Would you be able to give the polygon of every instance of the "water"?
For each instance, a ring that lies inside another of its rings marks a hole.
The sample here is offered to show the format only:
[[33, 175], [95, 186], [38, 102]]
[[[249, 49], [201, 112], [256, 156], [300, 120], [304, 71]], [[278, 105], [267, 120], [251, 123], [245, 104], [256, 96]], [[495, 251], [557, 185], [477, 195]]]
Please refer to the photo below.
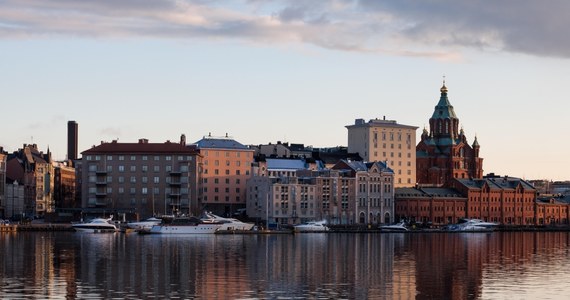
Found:
[[171, 236], [112, 233], [101, 234], [62, 232], [21, 232], [0, 234], [0, 298], [5, 299], [295, 299], [567, 299], [570, 294], [570, 235], [566, 232], [514, 233], [472, 233], [308, 234]]

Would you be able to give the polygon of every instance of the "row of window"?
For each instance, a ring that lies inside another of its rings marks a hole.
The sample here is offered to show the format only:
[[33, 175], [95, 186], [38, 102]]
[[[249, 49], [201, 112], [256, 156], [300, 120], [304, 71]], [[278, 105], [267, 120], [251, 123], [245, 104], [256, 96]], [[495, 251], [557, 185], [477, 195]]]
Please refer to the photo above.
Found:
[[[220, 161], [218, 160], [214, 160], [214, 166], [218, 166], [220, 165]], [[239, 161], [235, 161], [235, 165], [239, 167], [241, 166], [241, 161], [237, 160]], [[228, 160], [226, 160], [225, 163], [226, 166], [230, 166], [231, 164], [232, 163]], [[208, 160], [204, 160], [203, 163], [205, 165], [209, 165], [209, 161]], [[250, 165], [252, 163], [247, 162], [246, 165]]]
[[[158, 176], [150, 177], [144, 176], [142, 177], [132, 176], [128, 179], [130, 183], [137, 183], [137, 178], [140, 178], [141, 183], [149, 183], [149, 179], [153, 178], [151, 182], [156, 184], [160, 183], [160, 178], [162, 178]], [[113, 176], [106, 176], [99, 182], [97, 176], [91, 175], [88, 178], [89, 183], [109, 183], [109, 184], [113, 183]], [[165, 178], [165, 182], [170, 184], [171, 183], [178, 184], [187, 183], [189, 182], [188, 177], [182, 177], [178, 178], [178, 177], [172, 178], [174, 177], [167, 176]], [[117, 176], [117, 183], [125, 183], [125, 176]]]
[[[96, 172], [100, 171], [97, 164], [92, 164], [88, 166], [88, 171], [92, 172]], [[119, 165], [115, 167], [117, 167], [117, 171], [120, 172], [124, 172], [128, 169], [123, 165]], [[182, 172], [188, 172], [189, 168], [188, 165], [181, 165], [179, 171]], [[144, 165], [139, 169], [143, 172], [147, 172], [149, 171], [149, 167], [148, 165]], [[132, 165], [127, 168], [132, 172], [137, 172], [137, 166], [133, 165]], [[113, 172], [113, 165], [108, 165], [105, 169], [106, 172]], [[161, 167], [157, 165], [151, 167], [153, 167], [153, 172], [160, 172]], [[165, 171], [168, 172], [172, 172], [173, 170], [172, 166], [168, 165], [166, 166], [165, 167]]]
[[[214, 175], [218, 175], [220, 174], [219, 169], [214, 169]], [[242, 175], [241, 172], [241, 170], [235, 170], [235, 175]], [[226, 169], [225, 171], [225, 175], [230, 175], [230, 170]], [[203, 169], [203, 173], [206, 174], [208, 174], [208, 169], [206, 168], [207, 169]], [[249, 170], [246, 170], [245, 173], [246, 176], [249, 176], [250, 172]]]
[[[219, 196], [217, 195], [215, 195], [213, 201], [215, 202], [219, 202]], [[204, 195], [202, 199], [204, 202], [208, 202], [208, 199], [207, 195]], [[230, 197], [229, 196], [225, 196], [225, 202], [229, 202], [230, 201]], [[236, 202], [240, 202], [240, 198], [239, 196], [235, 196], [235, 200]]]
[[[181, 156], [183, 155], [175, 156], [168, 155], [164, 156], [154, 155], [155, 156], [141, 155], [140, 156], [134, 155], [127, 156], [123, 155], [118, 155], [116, 158], [120, 161], [124, 161], [126, 157], [130, 157], [130, 161], [138, 161], [136, 160], [148, 161], [151, 156], [154, 161], [160, 161], [162, 157], [166, 161], [172, 161], [174, 157], [178, 161], [192, 161], [193, 157], [188, 155], [189, 156]], [[103, 157], [107, 161], [114, 161], [114, 155], [87, 155], [86, 158], [87, 161], [101, 161]]]
[[[138, 189], [134, 187], [130, 187], [128, 190], [130, 194], [137, 194], [137, 190], [143, 195], [152, 193], [154, 195], [161, 195], [161, 189], [157, 187], [152, 188], [144, 187]], [[103, 194], [101, 193], [112, 194], [113, 192], [113, 187], [108, 187], [105, 189], [98, 189], [95, 187], [90, 187], [87, 191], [91, 194]], [[190, 193], [188, 188], [173, 189], [167, 188], [163, 190], [166, 195], [173, 194], [186, 194]], [[125, 187], [117, 187], [117, 194], [124, 194], [126, 190]]]

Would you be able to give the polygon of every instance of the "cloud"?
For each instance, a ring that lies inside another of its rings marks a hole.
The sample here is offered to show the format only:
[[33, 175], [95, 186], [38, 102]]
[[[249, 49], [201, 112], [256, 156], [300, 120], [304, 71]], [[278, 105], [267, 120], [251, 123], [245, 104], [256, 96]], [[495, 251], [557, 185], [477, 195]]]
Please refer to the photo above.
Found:
[[529, 0], [509, 1], [501, 0], [489, 2], [441, 0], [420, 1], [404, 0], [394, 1], [356, 0], [305, 1], [283, 0], [264, 1], [254, 0], [231, 1], [137, 0], [109, 0], [87, 1], [61, 0], [4, 0], [0, 12], [0, 39], [30, 39], [60, 37], [136, 38], [238, 40], [260, 43], [306, 43], [329, 49], [404, 56], [420, 56], [448, 60], [457, 60], [462, 50], [474, 48], [484, 51], [508, 51], [540, 56], [570, 57], [570, 40], [564, 38], [570, 22], [565, 13], [570, 10], [570, 1], [552, 0], [547, 3]]
[[98, 135], [103, 136], [114, 138], [118, 139], [118, 138], [122, 136], [122, 132], [120, 128], [110, 127], [105, 127], [107, 128], [103, 128], [98, 131]]

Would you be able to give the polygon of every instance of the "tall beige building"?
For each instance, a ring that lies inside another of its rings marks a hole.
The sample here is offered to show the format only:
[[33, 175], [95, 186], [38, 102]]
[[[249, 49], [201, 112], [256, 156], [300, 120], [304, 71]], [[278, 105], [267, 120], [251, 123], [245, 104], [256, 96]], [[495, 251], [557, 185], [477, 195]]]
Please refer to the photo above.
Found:
[[414, 186], [416, 182], [416, 131], [418, 127], [414, 126], [399, 124], [394, 120], [388, 120], [384, 119], [374, 119], [367, 122], [363, 119], [356, 119], [354, 124], [345, 126], [348, 130], [348, 153], [357, 153], [366, 161], [371, 162], [378, 161], [387, 162], [388, 167], [394, 170], [394, 174], [395, 187], [405, 187]]

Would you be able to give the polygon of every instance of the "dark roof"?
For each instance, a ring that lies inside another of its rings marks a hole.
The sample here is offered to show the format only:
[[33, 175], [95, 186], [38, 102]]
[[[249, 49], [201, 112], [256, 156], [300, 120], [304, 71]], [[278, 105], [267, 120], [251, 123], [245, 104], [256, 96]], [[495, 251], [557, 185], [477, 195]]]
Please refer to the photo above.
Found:
[[238, 142], [230, 138], [215, 138], [205, 137], [194, 144], [200, 149], [223, 149], [244, 150], [250, 150], [249, 148]]
[[123, 154], [140, 153], [157, 154], [161, 153], [196, 154], [195, 150], [182, 144], [169, 142], [161, 143], [149, 143], [144, 141], [140, 141], [137, 143], [119, 143], [116, 141], [108, 143], [103, 143], [88, 150], [82, 152], [82, 155], [90, 154], [113, 153], [125, 153]]
[[472, 179], [455, 179], [460, 183], [465, 186], [469, 188], [482, 188], [486, 183], [490, 189], [515, 189], [519, 184], [526, 190], [536, 190], [533, 185], [526, 181], [522, 179], [514, 177], [490, 177], [492, 178]]
[[439, 188], [435, 187], [433, 188], [425, 187], [420, 188], [395, 188], [395, 197], [436, 197], [441, 198], [445, 197], [458, 198], [466, 198], [460, 192], [454, 189], [448, 188]]

